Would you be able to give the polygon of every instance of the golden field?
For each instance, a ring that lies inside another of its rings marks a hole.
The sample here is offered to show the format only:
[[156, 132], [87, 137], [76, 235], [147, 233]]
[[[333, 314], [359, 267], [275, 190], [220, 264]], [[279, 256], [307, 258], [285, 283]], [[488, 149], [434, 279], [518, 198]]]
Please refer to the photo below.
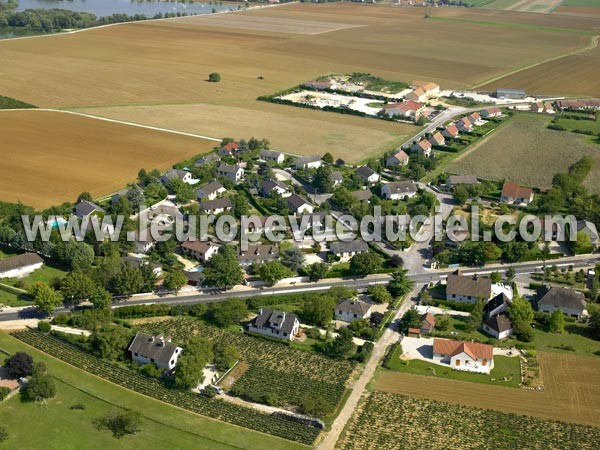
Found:
[[153, 168], [166, 169], [176, 162], [210, 150], [217, 144], [212, 141], [93, 119], [67, 113], [32, 110], [17, 111], [0, 111], [0, 134], [2, 138], [0, 153], [3, 162], [0, 168], [0, 199], [12, 202], [20, 201], [35, 208], [44, 208], [67, 201], [74, 201], [79, 193], [87, 190], [94, 196], [100, 196], [121, 189], [129, 182], [134, 181], [140, 168]]

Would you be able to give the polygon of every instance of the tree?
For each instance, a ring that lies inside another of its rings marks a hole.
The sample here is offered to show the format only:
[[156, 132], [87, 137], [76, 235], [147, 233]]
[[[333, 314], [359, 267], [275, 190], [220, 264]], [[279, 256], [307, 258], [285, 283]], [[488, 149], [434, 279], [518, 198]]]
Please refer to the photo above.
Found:
[[233, 198], [232, 207], [232, 212], [235, 217], [239, 219], [243, 216], [247, 216], [251, 209], [249, 201], [243, 193], [239, 193]]
[[257, 265], [256, 272], [261, 280], [265, 282], [269, 285], [273, 285], [277, 282], [282, 279], [290, 276], [293, 274], [291, 270], [278, 261], [274, 260]]
[[356, 351], [356, 346], [353, 341], [353, 336], [351, 331], [347, 328], [341, 328], [338, 332], [338, 334], [333, 341], [326, 343], [325, 348], [325, 352], [330, 356], [336, 358], [348, 358], [352, 356]]
[[330, 199], [333, 204], [344, 210], [350, 210], [357, 201], [356, 197], [354, 197], [350, 191], [343, 187], [339, 187], [341, 188], [336, 189]]
[[35, 363], [33, 374], [27, 385], [26, 392], [29, 399], [36, 400], [39, 398], [46, 399], [54, 397], [56, 394], [56, 388], [54, 378], [48, 375], [46, 365], [41, 362]]
[[303, 252], [297, 247], [291, 247], [287, 249], [280, 255], [281, 263], [290, 269], [296, 272], [300, 270], [304, 264], [305, 260], [305, 256]]
[[490, 276], [492, 283], [500, 283], [502, 280], [501, 274], [497, 271], [495, 271], [491, 273]]
[[90, 193], [86, 191], [81, 193], [80, 193], [78, 197], [77, 198], [77, 203], [84, 201], [88, 201], [90, 202], [92, 201], [92, 197]]
[[127, 192], [127, 199], [130, 205], [135, 211], [139, 211], [141, 206], [145, 203], [145, 199], [144, 192], [139, 186], [134, 184]]
[[515, 271], [514, 267], [510, 266], [506, 271], [505, 273], [505, 277], [507, 281], [509, 283], [513, 281], [516, 275], [516, 271]]
[[485, 299], [479, 298], [474, 305], [472, 310], [466, 322], [467, 330], [469, 331], [473, 331], [477, 329], [481, 326], [483, 319], [484, 311], [484, 307], [486, 303]]
[[453, 198], [456, 204], [458, 205], [462, 205], [466, 202], [469, 197], [469, 193], [468, 188], [464, 185], [459, 185], [454, 188], [453, 194]]
[[18, 352], [5, 360], [5, 365], [8, 371], [8, 373], [11, 377], [16, 379], [29, 376], [33, 374], [34, 365], [32, 357], [28, 354], [24, 352]]
[[321, 193], [331, 193], [333, 190], [333, 179], [331, 169], [327, 166], [322, 166], [317, 169], [313, 181], [313, 186]]
[[219, 73], [215, 72], [213, 72], [209, 74], [208, 82], [219, 82], [221, 81], [221, 77]]
[[389, 281], [388, 288], [392, 295], [397, 297], [405, 295], [413, 289], [414, 283], [408, 278], [406, 270], [400, 270], [392, 273], [392, 280]]
[[240, 354], [238, 348], [232, 345], [226, 345], [226, 343], [223, 339], [214, 343], [213, 348], [214, 358], [214, 362], [219, 370], [224, 371], [230, 369], [240, 357]]
[[79, 242], [71, 238], [65, 245], [65, 259], [67, 263], [69, 263], [74, 270], [84, 270], [90, 267], [94, 260], [94, 251], [92, 247], [84, 242]]
[[561, 333], [564, 331], [565, 321], [564, 315], [561, 309], [556, 309], [550, 316], [548, 324], [551, 332], [556, 333]]
[[322, 160], [322, 161], [328, 164], [333, 164], [334, 160], [332, 155], [328, 152], [327, 152], [323, 155]]
[[311, 282], [312, 281], [317, 281], [325, 277], [329, 269], [326, 263], [315, 262], [306, 267], [305, 270]]
[[450, 322], [450, 318], [448, 314], [444, 314], [437, 317], [436, 316], [435, 328], [436, 330], [441, 331], [446, 331], [449, 327]]
[[592, 279], [590, 290], [590, 297], [592, 301], [596, 301], [598, 299], [600, 288], [600, 283], [598, 278], [597, 276]]
[[305, 322], [320, 326], [324, 326], [330, 323], [333, 318], [336, 301], [332, 296], [311, 296], [305, 300], [302, 311], [302, 317]]
[[66, 274], [61, 283], [60, 290], [66, 302], [71, 305], [77, 305], [83, 300], [87, 299], [96, 291], [97, 287], [91, 277], [84, 273], [78, 270]]
[[123, 326], [110, 325], [106, 325], [99, 330], [94, 332], [89, 339], [90, 346], [93, 352], [94, 353], [101, 358], [113, 361], [121, 360], [125, 360], [126, 355], [126, 351], [131, 339], [131, 331]]
[[165, 278], [163, 282], [163, 286], [168, 290], [173, 291], [177, 294], [181, 289], [181, 288], [187, 284], [187, 278], [185, 274], [181, 271], [177, 270], [172, 270], [166, 274]]
[[365, 253], [359, 253], [353, 256], [350, 260], [350, 272], [354, 275], [367, 275], [375, 273], [382, 265], [382, 258], [378, 254], [370, 252]]
[[237, 258], [235, 251], [232, 246], [226, 245], [222, 245], [219, 249], [206, 264], [203, 273], [205, 277], [205, 284], [209, 286], [217, 286], [223, 288], [231, 287], [241, 283], [243, 279], [243, 275], [242, 270]]
[[135, 434], [139, 431], [142, 417], [140, 413], [132, 410], [127, 410], [122, 412], [120, 411], [109, 413], [102, 417], [95, 420], [94, 423], [99, 430], [106, 429], [110, 430], [115, 438], [121, 438], [128, 434]]
[[248, 314], [246, 302], [242, 299], [230, 299], [223, 302], [212, 303], [209, 308], [208, 313], [208, 318], [215, 324], [221, 327], [224, 327], [238, 323], [242, 320], [245, 319]]
[[367, 288], [367, 293], [371, 299], [375, 302], [380, 303], [388, 303], [392, 301], [392, 297], [390, 293], [387, 288], [383, 285], [375, 285]]
[[406, 334], [409, 328], [420, 328], [422, 322], [421, 318], [421, 314], [413, 307], [406, 312], [402, 317], [399, 324], [400, 330]]
[[531, 325], [534, 315], [533, 310], [529, 302], [522, 297], [516, 295], [508, 308], [508, 314], [513, 326], [513, 332], [520, 339], [527, 342], [531, 342], [534, 338], [534, 334]]
[[49, 314], [62, 304], [63, 300], [61, 293], [42, 282], [36, 282], [30, 286], [29, 293], [33, 298], [37, 309], [44, 313]]
[[211, 362], [214, 357], [209, 339], [194, 336], [186, 344], [178, 361], [175, 374], [175, 379], [177, 386], [184, 389], [188, 389], [196, 387], [199, 383], [203, 381], [203, 370], [207, 363]]
[[577, 239], [575, 242], [569, 241], [572, 251], [576, 254], [585, 254], [593, 252], [593, 246], [591, 242], [590, 236], [586, 233], [580, 230], [577, 234]]
[[122, 264], [119, 271], [112, 277], [109, 283], [110, 290], [116, 294], [128, 296], [139, 292], [143, 286], [144, 282], [140, 269], [132, 266], [131, 264]]

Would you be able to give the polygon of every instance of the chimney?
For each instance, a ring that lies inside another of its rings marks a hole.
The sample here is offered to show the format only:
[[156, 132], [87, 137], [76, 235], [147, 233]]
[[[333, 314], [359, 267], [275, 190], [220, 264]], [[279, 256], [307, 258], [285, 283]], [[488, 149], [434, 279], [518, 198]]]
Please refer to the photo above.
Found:
[[159, 338], [160, 340], [160, 346], [163, 347], [165, 346], [165, 341], [164, 336], [161, 335]]

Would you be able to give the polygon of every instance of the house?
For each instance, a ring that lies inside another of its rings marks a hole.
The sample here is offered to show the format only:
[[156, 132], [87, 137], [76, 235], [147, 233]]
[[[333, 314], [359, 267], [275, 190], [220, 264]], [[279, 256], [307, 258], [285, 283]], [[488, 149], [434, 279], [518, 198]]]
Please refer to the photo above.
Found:
[[130, 265], [135, 268], [150, 267], [153, 273], [158, 277], [162, 276], [163, 271], [161, 265], [150, 261], [150, 259], [133, 256], [125, 256], [121, 257], [122, 261]]
[[473, 123], [466, 117], [463, 118], [456, 122], [456, 127], [457, 127], [459, 131], [469, 133], [473, 131]]
[[228, 198], [219, 199], [204, 201], [199, 202], [200, 211], [201, 211], [207, 214], [219, 214], [228, 211], [232, 210], [232, 201]]
[[173, 169], [169, 169], [161, 176], [160, 180], [163, 185], [167, 186], [172, 179], [178, 179], [184, 183], [191, 185], [196, 184], [200, 181], [195, 179], [191, 173], [191, 172], [185, 170]]
[[210, 153], [198, 159], [195, 163], [195, 167], [201, 167], [206, 164], [213, 163], [220, 161], [220, 156], [216, 153]]
[[102, 208], [96, 204], [90, 201], [84, 200], [77, 203], [74, 207], [74, 212], [77, 217], [81, 219], [85, 217], [88, 217], [94, 214], [107, 212]]
[[356, 239], [348, 242], [339, 241], [330, 243], [330, 251], [336, 256], [343, 258], [348, 258], [361, 253], [368, 253], [369, 249], [368, 244], [364, 241], [360, 239]]
[[373, 194], [372, 193], [370, 189], [362, 189], [355, 191], [351, 192], [351, 195], [361, 203], [370, 203], [370, 200]]
[[295, 168], [299, 170], [304, 170], [316, 168], [319, 168], [322, 164], [321, 156], [316, 154], [313, 155], [297, 157], [295, 161]]
[[457, 138], [459, 135], [459, 131], [455, 124], [450, 124], [442, 131], [442, 135], [447, 138]]
[[499, 315], [503, 313], [507, 310], [511, 300], [505, 293], [501, 292], [488, 301], [484, 307], [483, 312], [485, 318], [491, 318], [495, 316]]
[[509, 182], [505, 182], [502, 189], [500, 201], [505, 203], [516, 204], [521, 204], [521, 203], [526, 205], [533, 201], [534, 196], [533, 192], [531, 188], [522, 187], [518, 184]]
[[482, 323], [482, 330], [488, 334], [498, 339], [504, 339], [508, 337], [512, 334], [513, 330], [512, 322], [510, 320], [505, 314], [501, 314], [489, 318]]
[[391, 103], [384, 105], [381, 111], [382, 113], [391, 117], [399, 117], [417, 119], [425, 108], [424, 104], [412, 100], [408, 100], [400, 103]]
[[231, 165], [222, 163], [217, 170], [217, 174], [219, 177], [223, 177], [232, 181], [237, 182], [241, 181], [244, 175], [244, 170], [241, 166], [237, 164]]
[[395, 200], [402, 200], [406, 198], [410, 198], [414, 197], [417, 193], [417, 188], [415, 183], [411, 180], [407, 180], [405, 181], [391, 182], [383, 185], [381, 189], [381, 194], [384, 199]]
[[433, 360], [439, 363], [449, 364], [452, 369], [466, 371], [489, 374], [493, 367], [493, 347], [490, 345], [472, 342], [458, 341], [443, 339], [434, 339], [433, 348]]
[[467, 117], [472, 124], [477, 124], [481, 122], [481, 117], [479, 113], [477, 112], [473, 112]]
[[0, 259], [0, 278], [20, 278], [30, 274], [43, 266], [44, 262], [42, 258], [37, 253], [26, 253], [18, 255]]
[[551, 102], [549, 102], [537, 101], [531, 105], [530, 110], [531, 112], [538, 113], [549, 114], [553, 114], [555, 113], [554, 108]]
[[171, 372], [177, 365], [177, 361], [183, 350], [182, 348], [172, 343], [170, 339], [166, 339], [162, 334], [157, 336], [150, 335], [145, 333], [138, 332], [129, 346], [128, 350], [131, 354], [132, 360], [141, 365], [153, 363], [158, 368], [163, 369], [167, 372]]
[[477, 177], [472, 175], [450, 175], [446, 182], [446, 186], [451, 189], [459, 185], [474, 185], [479, 184]]
[[587, 100], [562, 100], [556, 102], [556, 107], [562, 110], [566, 109], [579, 110], [592, 109], [596, 109], [596, 110], [600, 109], [600, 100], [591, 99]]
[[196, 191], [196, 198], [199, 200], [215, 200], [219, 196], [223, 194], [227, 191], [221, 183], [217, 181], [213, 181], [200, 187]]
[[396, 165], [401, 165], [403, 166], [408, 164], [409, 160], [409, 156], [403, 150], [399, 150], [398, 152], [391, 156], [386, 159], [386, 167], [390, 167]]
[[502, 115], [502, 111], [497, 107], [492, 107], [484, 109], [480, 113], [481, 117], [485, 119], [493, 118], [495, 117], [499, 117]]
[[564, 287], [554, 287], [548, 288], [542, 287], [538, 289], [537, 296], [538, 300], [537, 305], [539, 311], [551, 313], [558, 309], [563, 311], [564, 314], [579, 319], [584, 316], [587, 316], [585, 298], [584, 294], [573, 289]]
[[259, 313], [246, 327], [247, 331], [275, 338], [291, 341], [294, 336], [298, 334], [300, 324], [296, 314], [288, 313], [267, 308], [261, 308]]
[[361, 166], [354, 172], [363, 182], [363, 183], [373, 185], [377, 183], [380, 179], [380, 175], [368, 166]]
[[333, 171], [331, 172], [333, 185], [334, 187], [343, 184], [343, 176], [341, 172], [337, 171]]
[[419, 333], [422, 334], [429, 334], [434, 330], [436, 322], [434, 316], [430, 313], [426, 313], [421, 316], [421, 325], [419, 329]]
[[313, 206], [306, 200], [302, 197], [296, 194], [293, 194], [286, 198], [289, 209], [295, 214], [312, 214], [314, 210]]
[[247, 250], [238, 249], [238, 262], [243, 266], [248, 266], [257, 263], [262, 263], [273, 260], [279, 259], [279, 249], [277, 245], [273, 244], [253, 244], [248, 246]]
[[275, 229], [285, 229], [285, 225], [281, 221], [275, 220], [268, 221], [270, 217], [276, 217], [274, 216], [249, 216], [247, 220], [242, 220], [240, 228], [242, 232], [246, 234], [259, 233], [265, 233], [273, 231]]
[[261, 183], [261, 193], [263, 197], [267, 197], [271, 195], [276, 195], [285, 198], [291, 196], [292, 194], [286, 184], [280, 181], [271, 179], [269, 180], [263, 180]]
[[413, 81], [412, 84], [413, 88], [423, 90], [426, 94], [428, 96], [432, 96], [439, 93], [440, 91], [440, 86], [437, 84], [433, 82], [419, 81]]
[[239, 152], [239, 144], [234, 141], [232, 141], [219, 148], [218, 153], [221, 156], [233, 156]]
[[202, 241], [194, 240], [187, 240], [182, 243], [181, 246], [183, 253], [190, 256], [199, 261], [202, 262], [208, 261], [214, 254], [218, 252], [219, 247], [215, 244], [211, 242]]
[[151, 232], [151, 226], [146, 229], [141, 231], [136, 229], [133, 235], [134, 237], [133, 241], [134, 245], [134, 249], [136, 253], [143, 254], [147, 253], [155, 244], [155, 240]]
[[424, 154], [425, 156], [429, 156], [431, 155], [432, 145], [429, 141], [423, 140], [415, 144], [411, 147], [411, 151], [417, 153], [419, 152]]
[[589, 221], [583, 220], [577, 221], [577, 233], [582, 232], [588, 235], [590, 239], [590, 241], [594, 248], [600, 247], [600, 236], [594, 223]]
[[502, 88], [497, 88], [495, 94], [497, 99], [502, 99], [521, 100], [525, 99], [526, 95], [525, 91], [521, 90], [508, 89]]
[[259, 159], [260, 159], [266, 162], [273, 162], [277, 164], [281, 164], [283, 163], [285, 159], [285, 155], [283, 153], [275, 151], [263, 149], [259, 153]]
[[356, 300], [342, 299], [335, 308], [335, 319], [347, 322], [351, 322], [362, 319], [368, 319], [371, 315], [371, 305], [362, 301]]
[[439, 132], [435, 132], [429, 140], [429, 143], [432, 145], [444, 146], [445, 144], [445, 139], [443, 135]]
[[420, 87], [418, 87], [404, 97], [406, 98], [404, 99], [419, 102], [423, 102], [427, 100], [427, 92]]
[[482, 298], [487, 301], [490, 298], [492, 290], [491, 281], [489, 278], [485, 278], [474, 276], [463, 276], [460, 270], [448, 275], [446, 282], [446, 300], [449, 301], [470, 303], [474, 304], [478, 299]]

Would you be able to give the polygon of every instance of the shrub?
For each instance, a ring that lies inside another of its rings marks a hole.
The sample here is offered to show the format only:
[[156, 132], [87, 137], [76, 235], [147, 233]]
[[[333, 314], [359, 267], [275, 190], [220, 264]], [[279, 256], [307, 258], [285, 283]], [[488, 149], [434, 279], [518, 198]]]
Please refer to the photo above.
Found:
[[24, 352], [17, 352], [6, 360], [6, 366], [8, 370], [9, 375], [14, 378], [19, 378], [28, 376], [33, 374], [34, 365], [33, 364], [33, 358], [28, 354]]
[[0, 442], [6, 441], [8, 438], [8, 429], [4, 426], [0, 426]]
[[57, 315], [53, 318], [52, 323], [58, 325], [66, 325], [69, 323], [70, 319], [70, 314], [64, 314], [62, 313]]
[[220, 82], [221, 80], [220, 74], [216, 72], [213, 72], [209, 74], [208, 82]]
[[139, 427], [141, 422], [141, 415], [137, 412], [128, 410], [123, 412], [113, 412], [95, 420], [94, 423], [97, 426], [98, 430], [107, 429], [112, 430], [114, 438], [121, 438], [127, 434], [135, 434], [139, 431]]
[[42, 332], [47, 333], [51, 331], [51, 324], [45, 321], [39, 321], [38, 324], [38, 330]]
[[71, 410], [85, 410], [85, 405], [81, 404], [75, 404], [70, 407]]
[[0, 401], [4, 400], [10, 393], [11, 392], [10, 388], [3, 386], [1, 387], [0, 388]]

